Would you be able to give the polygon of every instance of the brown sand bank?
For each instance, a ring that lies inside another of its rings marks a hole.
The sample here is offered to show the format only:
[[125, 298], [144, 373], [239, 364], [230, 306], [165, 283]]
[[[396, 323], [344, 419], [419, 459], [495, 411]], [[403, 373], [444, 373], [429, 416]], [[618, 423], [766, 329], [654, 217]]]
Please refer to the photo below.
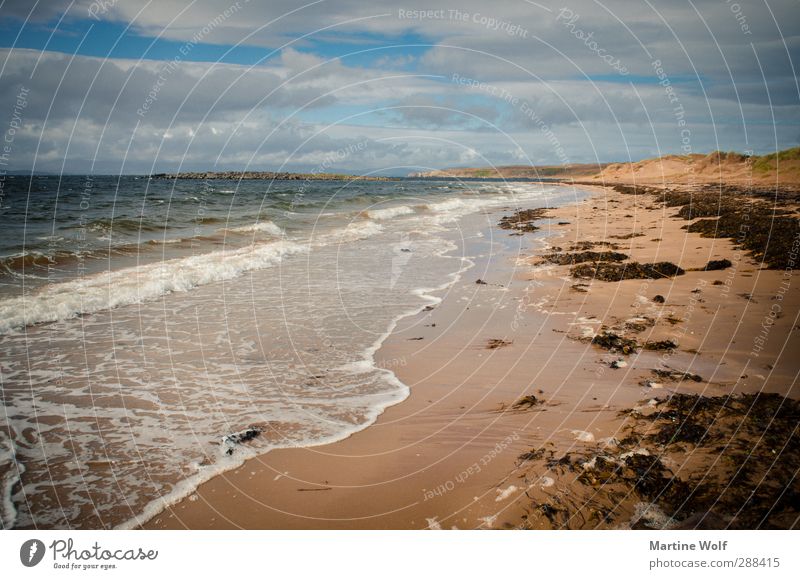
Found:
[[[533, 220], [534, 227], [487, 228], [483, 239], [489, 248], [435, 308], [403, 320], [376, 355], [380, 364], [391, 369], [412, 389], [409, 399], [385, 411], [374, 425], [340, 442], [326, 446], [273, 451], [202, 485], [196, 493], [147, 523], [148, 528], [614, 528], [622, 526], [735, 526], [738, 495], [715, 502], [721, 484], [738, 475], [737, 486], [769, 497], [771, 526], [791, 527], [796, 519], [797, 476], [784, 480], [797, 460], [796, 408], [782, 396], [798, 397], [797, 378], [800, 373], [800, 293], [795, 272], [784, 268], [764, 269], [738, 241], [689, 231], [678, 206], [667, 206], [655, 195], [632, 195], [599, 186], [589, 200], [549, 211], [549, 220]], [[601, 259], [603, 264], [640, 264], [625, 269], [634, 279], [603, 281], [595, 278]], [[727, 462], [718, 464], [730, 447], [759, 458], [744, 474], [730, 467], [742, 457], [729, 452]], [[729, 397], [754, 392], [781, 394], [774, 399]], [[647, 267], [664, 261], [682, 268], [679, 276], [666, 269]], [[675, 392], [705, 396], [661, 402]], [[511, 209], [489, 216], [494, 225], [515, 212]], [[713, 400], [716, 407], [705, 403], [693, 414], [696, 400]], [[765, 526], [755, 514], [744, 524]], [[798, 232], [789, 230], [790, 249]], [[698, 493], [697, 501], [676, 501]], [[703, 270], [711, 262], [724, 269]]]

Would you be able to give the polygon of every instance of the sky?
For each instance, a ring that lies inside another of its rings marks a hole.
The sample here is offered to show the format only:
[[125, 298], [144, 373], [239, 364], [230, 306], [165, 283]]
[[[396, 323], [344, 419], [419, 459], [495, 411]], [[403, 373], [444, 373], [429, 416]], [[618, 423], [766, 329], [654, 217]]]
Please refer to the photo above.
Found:
[[109, 174], [209, 170], [274, 170], [399, 175], [442, 167], [618, 162], [663, 155], [732, 150], [762, 154], [800, 145], [800, 3], [796, 0], [636, 0], [535, 2], [528, 0], [451, 0], [447, 3], [340, 0], [243, 0], [233, 1], [17, 0], [0, 2], [0, 170]]

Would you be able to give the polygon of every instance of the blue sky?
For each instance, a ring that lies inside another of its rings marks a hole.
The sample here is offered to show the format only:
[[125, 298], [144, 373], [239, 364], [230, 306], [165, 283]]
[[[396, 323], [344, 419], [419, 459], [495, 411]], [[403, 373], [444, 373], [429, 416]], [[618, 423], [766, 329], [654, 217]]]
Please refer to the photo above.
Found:
[[472, 0], [459, 2], [457, 18], [448, 13], [452, 6], [408, 5], [401, 12], [394, 3], [323, 0], [304, 7], [288, 0], [272, 0], [268, 5], [240, 0], [227, 5], [199, 0], [190, 4], [169, 0], [151, 4], [54, 0], [35, 7], [26, 2], [4, 2], [0, 8], [0, 80], [5, 116], [12, 119], [21, 88], [29, 90], [9, 165], [15, 169], [142, 172], [206, 167], [310, 170], [329, 154], [359, 141], [370, 145], [345, 159], [335, 170], [396, 171], [398, 165], [421, 168], [469, 165], [484, 157], [494, 164], [620, 161], [670, 153], [707, 152], [716, 149], [765, 152], [799, 145], [800, 133], [800, 95], [795, 70], [800, 40], [794, 2], [742, 2], [738, 20], [726, 3], [708, 0], [633, 5], [619, 0], [601, 5], [584, 1], [570, 5], [508, 1], [496, 6]]

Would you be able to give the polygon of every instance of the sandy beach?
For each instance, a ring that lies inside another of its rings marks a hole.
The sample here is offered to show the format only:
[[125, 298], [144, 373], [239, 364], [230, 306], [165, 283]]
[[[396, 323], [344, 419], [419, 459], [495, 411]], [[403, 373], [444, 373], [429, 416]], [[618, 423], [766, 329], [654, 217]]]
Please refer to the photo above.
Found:
[[[796, 427], [785, 430], [797, 410], [782, 397], [798, 397], [800, 290], [793, 264], [767, 269], [733, 238], [701, 236], [684, 228], [690, 222], [651, 191], [627, 194], [613, 187], [578, 185], [592, 197], [533, 217], [510, 207], [472, 220], [483, 251], [471, 270], [441, 296], [442, 302], [402, 321], [376, 354], [378, 365], [392, 370], [412, 391], [406, 400], [385, 410], [375, 424], [333, 445], [271, 451], [201, 485], [197, 492], [145, 523], [147, 528], [198, 529], [247, 528], [375, 528], [424, 529], [523, 528], [736, 527], [749, 511], [732, 507], [740, 497], [723, 497], [733, 478], [746, 476], [718, 460], [725, 452], [763, 450], [775, 459], [745, 474], [766, 494], [796, 467]], [[611, 282], [572, 267], [603, 263], [677, 264], [679, 275], [637, 273], [637, 278]], [[679, 429], [663, 439], [666, 411], [672, 424], [683, 415], [674, 404], [721, 403], [695, 437]], [[797, 523], [796, 481], [789, 477], [786, 507], [747, 525], [792, 527]], [[748, 430], [762, 404], [776, 404], [788, 421], [759, 434]], [[781, 232], [792, 237], [786, 259], [796, 258], [797, 231]], [[791, 215], [798, 207], [786, 200], [780, 208]], [[675, 503], [674, 494], [705, 499]], [[749, 489], [751, 483], [737, 479], [738, 488]]]

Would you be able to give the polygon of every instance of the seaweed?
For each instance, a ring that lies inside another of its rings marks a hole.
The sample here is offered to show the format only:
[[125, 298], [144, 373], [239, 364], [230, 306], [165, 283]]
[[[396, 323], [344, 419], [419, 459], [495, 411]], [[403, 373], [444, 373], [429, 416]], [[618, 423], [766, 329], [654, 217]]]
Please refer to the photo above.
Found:
[[612, 332], [607, 331], [603, 331], [592, 338], [591, 343], [605, 349], [609, 350], [613, 352], [618, 351], [624, 354], [630, 354], [635, 352], [639, 346], [636, 340], [624, 337]]
[[679, 381], [690, 380], [696, 382], [702, 382], [702, 377], [696, 374], [666, 369], [653, 369], [651, 372], [660, 378], [675, 381]]
[[569, 251], [584, 251], [589, 250], [595, 247], [604, 246], [610, 249], [617, 249], [618, 245], [617, 244], [605, 241], [580, 241], [572, 245], [569, 249]]
[[634, 262], [620, 264], [601, 262], [599, 263], [577, 265], [571, 268], [570, 272], [573, 277], [588, 279], [598, 279], [602, 281], [621, 281], [631, 279], [653, 279], [668, 278], [685, 274], [684, 270], [678, 266], [669, 262], [659, 262], [651, 264], [642, 264]]
[[723, 213], [717, 218], [707, 218], [698, 220], [686, 226], [687, 232], [698, 233], [703, 237], [734, 239], [737, 245], [749, 251], [754, 259], [764, 261], [770, 269], [796, 269], [795, 260], [791, 258], [792, 250], [797, 235], [800, 230], [800, 220], [793, 216], [775, 215], [771, 209], [759, 205], [751, 211], [740, 210]]
[[546, 454], [546, 449], [542, 448], [537, 449], [532, 449], [523, 453], [518, 456], [519, 460], [525, 461], [529, 461], [538, 460], [544, 457], [545, 452]]
[[[633, 527], [673, 525], [681, 528], [746, 529], [795, 527], [800, 514], [800, 439], [800, 401], [774, 394], [765, 393], [710, 397], [678, 393], [658, 402], [653, 411], [622, 411], [628, 418], [628, 435], [616, 443], [614, 451], [590, 449], [582, 453], [551, 454], [546, 458], [543, 450], [532, 451], [525, 468], [534, 469], [544, 466], [555, 476], [572, 475], [577, 483], [568, 495], [551, 497], [545, 504], [533, 503], [525, 524], [532, 527], [531, 515], [544, 517], [553, 527], [580, 526], [588, 528], [604, 525], [625, 510], [621, 505], [642, 502], [664, 514], [661, 520], [634, 517]], [[687, 446], [694, 460], [687, 461]]]
[[667, 340], [652, 341], [648, 341], [643, 345], [643, 349], [652, 351], [673, 350], [677, 348], [678, 344], [672, 340], [666, 339]]
[[535, 221], [547, 217], [548, 208], [538, 208], [532, 209], [520, 210], [509, 216], [502, 217], [498, 225], [501, 229], [512, 230], [519, 232], [533, 232], [541, 228], [533, 224]]
[[732, 262], [727, 259], [722, 259], [720, 260], [710, 260], [707, 264], [703, 269], [705, 271], [711, 271], [722, 270], [732, 267]]
[[629, 259], [627, 255], [618, 252], [608, 251], [599, 252], [595, 251], [583, 251], [578, 253], [552, 253], [544, 255], [544, 259], [552, 263], [559, 265], [571, 265], [586, 262], [620, 262]]
[[526, 395], [518, 400], [513, 404], [512, 408], [519, 410], [530, 409], [545, 402], [534, 395]]

